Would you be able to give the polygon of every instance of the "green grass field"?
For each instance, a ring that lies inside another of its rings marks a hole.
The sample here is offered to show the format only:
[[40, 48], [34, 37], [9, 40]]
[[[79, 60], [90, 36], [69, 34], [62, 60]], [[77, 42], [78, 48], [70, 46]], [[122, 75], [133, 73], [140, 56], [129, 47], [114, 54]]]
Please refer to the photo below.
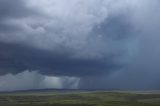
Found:
[[106, 92], [102, 91], [104, 92], [81, 92], [63, 93], [65, 94], [59, 93], [50, 92], [46, 93], [16, 93], [8, 94], [10, 93], [4, 94], [0, 94], [0, 106], [160, 106], [160, 93], [146, 93], [122, 92]]

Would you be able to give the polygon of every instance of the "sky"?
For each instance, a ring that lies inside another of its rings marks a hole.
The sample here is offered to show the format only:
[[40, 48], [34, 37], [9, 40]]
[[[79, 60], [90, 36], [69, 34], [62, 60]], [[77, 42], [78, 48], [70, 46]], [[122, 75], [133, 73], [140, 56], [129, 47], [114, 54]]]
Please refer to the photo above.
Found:
[[31, 89], [60, 88], [58, 89], [112, 89], [135, 90], [141, 90], [150, 89], [155, 90], [160, 89], [160, 45], [160, 29], [160, 0], [0, 0], [0, 91], [24, 90]]

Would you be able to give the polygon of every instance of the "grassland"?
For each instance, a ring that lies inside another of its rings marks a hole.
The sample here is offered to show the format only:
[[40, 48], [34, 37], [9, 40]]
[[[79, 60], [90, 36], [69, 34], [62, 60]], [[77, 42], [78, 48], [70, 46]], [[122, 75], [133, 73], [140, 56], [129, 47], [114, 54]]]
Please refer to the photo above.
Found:
[[100, 91], [96, 92], [81, 92], [63, 93], [48, 92], [46, 93], [10, 93], [0, 94], [0, 106], [160, 106], [160, 93], [150, 93], [132, 92], [107, 92], [103, 91], [99, 92]]

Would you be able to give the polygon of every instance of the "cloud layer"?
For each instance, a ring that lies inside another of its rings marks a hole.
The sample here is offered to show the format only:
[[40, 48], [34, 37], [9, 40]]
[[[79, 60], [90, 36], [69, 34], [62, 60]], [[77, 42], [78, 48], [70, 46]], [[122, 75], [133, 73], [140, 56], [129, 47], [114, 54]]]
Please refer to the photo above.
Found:
[[[2, 76], [8, 74], [15, 74], [22, 73], [26, 70], [38, 70], [38, 74], [42, 76], [53, 76], [66, 78], [69, 77], [73, 78], [76, 82], [80, 78], [79, 88], [120, 88], [124, 89], [153, 88], [157, 88], [159, 78], [155, 75], [159, 74], [159, 50], [160, 52], [159, 43], [159, 30], [160, 14], [158, 13], [160, 4], [158, 0], [144, 0], [140, 1], [136, 0], [131, 1], [129, 0], [74, 0], [51, 0], [16, 0], [12, 1], [8, 0], [0, 0], [0, 75]], [[70, 85], [69, 82], [74, 82], [71, 79], [66, 86], [79, 85], [74, 84]], [[145, 80], [150, 76], [150, 82]], [[151, 83], [147, 87], [147, 82]], [[38, 81], [43, 82], [43, 81], [37, 79]]]
[[[0, 15], [5, 18], [1, 22], [1, 30], [0, 34], [1, 48], [2, 53], [0, 55], [1, 59], [1, 74], [12, 73], [18, 73], [22, 71], [27, 69], [34, 70], [39, 70], [43, 74], [67, 75], [68, 76], [82, 76], [84, 75], [109, 73], [109, 72], [118, 68], [123, 64], [123, 59], [121, 63], [121, 61], [123, 54], [127, 55], [126, 50], [128, 47], [124, 46], [129, 42], [125, 41], [131, 29], [129, 23], [123, 19], [123, 14], [117, 18], [111, 15], [110, 19], [108, 21], [109, 14], [112, 14], [112, 8], [115, 8], [114, 4], [110, 1], [106, 1], [98, 0], [88, 1], [80, 0], [67, 2], [66, 0], [59, 1], [55, 0], [51, 1], [47, 0], [47, 1], [42, 0], [38, 1], [16, 1], [21, 5], [17, 7], [17, 3], [12, 3], [9, 1], [2, 1], [3, 4], [8, 5], [2, 8], [6, 15]], [[12, 9], [8, 9], [7, 6], [10, 5], [14, 8]]]

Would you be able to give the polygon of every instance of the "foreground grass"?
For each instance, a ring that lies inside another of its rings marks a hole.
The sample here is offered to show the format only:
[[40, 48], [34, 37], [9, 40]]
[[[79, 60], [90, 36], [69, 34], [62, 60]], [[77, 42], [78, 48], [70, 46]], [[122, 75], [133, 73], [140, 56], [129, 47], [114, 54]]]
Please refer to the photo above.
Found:
[[150, 94], [132, 93], [113, 92], [100, 92], [84, 93], [80, 93], [62, 94], [55, 94], [50, 92], [49, 94], [43, 94], [39, 93], [35, 94], [0, 94], [0, 106], [160, 106], [160, 94]]

